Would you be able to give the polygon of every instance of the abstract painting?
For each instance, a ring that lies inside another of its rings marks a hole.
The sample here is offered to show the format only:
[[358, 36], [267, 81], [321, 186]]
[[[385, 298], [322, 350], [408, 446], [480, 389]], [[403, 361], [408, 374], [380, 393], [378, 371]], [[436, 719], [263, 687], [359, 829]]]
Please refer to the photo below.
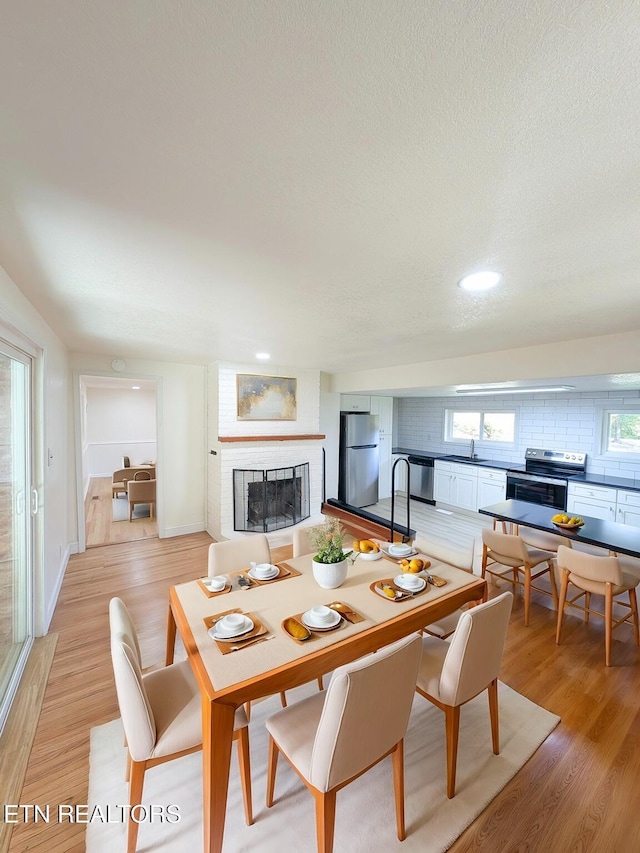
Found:
[[293, 378], [253, 375], [237, 374], [237, 420], [296, 420], [297, 414], [297, 404], [296, 400], [297, 386], [297, 380]]

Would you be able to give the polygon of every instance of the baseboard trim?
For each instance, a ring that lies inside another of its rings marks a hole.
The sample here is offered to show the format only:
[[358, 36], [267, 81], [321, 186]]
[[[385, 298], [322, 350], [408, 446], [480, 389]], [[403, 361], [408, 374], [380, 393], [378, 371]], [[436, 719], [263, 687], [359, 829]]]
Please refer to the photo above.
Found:
[[206, 527], [204, 521], [202, 522], [176, 527], [164, 528], [159, 538], [168, 538], [202, 532], [206, 532]]
[[[0, 804], [18, 804], [22, 802], [21, 797], [28, 762], [35, 736], [58, 637], [55, 633], [35, 640], [19, 685], [0, 740]], [[0, 853], [8, 853], [13, 825], [0, 821]]]
[[51, 600], [46, 603], [44, 634], [48, 631], [49, 626], [53, 617], [64, 578], [71, 551], [70, 546], [68, 546], [65, 552], [62, 556]]

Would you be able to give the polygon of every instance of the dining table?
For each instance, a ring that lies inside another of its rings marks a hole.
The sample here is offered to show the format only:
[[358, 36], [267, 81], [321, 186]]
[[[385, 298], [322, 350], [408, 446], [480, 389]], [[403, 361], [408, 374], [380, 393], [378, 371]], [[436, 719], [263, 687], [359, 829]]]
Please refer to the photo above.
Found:
[[640, 557], [640, 528], [587, 516], [580, 516], [584, 523], [580, 526], [568, 529], [553, 522], [552, 517], [558, 514], [558, 510], [547, 506], [511, 499], [478, 509], [479, 513], [490, 516], [499, 521], [561, 535], [573, 541], [605, 548], [617, 554]]
[[[250, 587], [238, 586], [238, 579], [247, 572], [230, 572], [226, 577], [230, 583], [223, 593], [210, 594], [200, 578], [170, 588], [167, 628], [166, 664], [172, 663], [177, 633], [180, 637], [200, 689], [202, 700], [203, 779], [203, 848], [206, 853], [222, 852], [235, 711], [244, 703], [300, 686], [332, 672], [335, 668], [373, 652], [451, 614], [466, 603], [486, 599], [486, 580], [433, 559], [428, 569], [437, 585], [428, 581], [422, 591], [393, 600], [375, 589], [381, 580], [391, 580], [402, 571], [397, 559], [384, 554], [378, 559], [365, 559], [360, 554], [349, 568], [345, 582], [337, 589], [321, 588], [313, 577], [312, 553], [279, 563], [280, 577], [270, 582], [253, 582]], [[224, 654], [220, 643], [210, 636], [209, 627], [218, 616], [235, 609], [250, 617], [266, 631], [257, 642], [238, 643], [233, 652]], [[283, 627], [289, 617], [299, 617], [314, 606], [341, 605], [348, 618], [342, 618], [336, 629], [314, 632], [306, 641], [296, 640]]]

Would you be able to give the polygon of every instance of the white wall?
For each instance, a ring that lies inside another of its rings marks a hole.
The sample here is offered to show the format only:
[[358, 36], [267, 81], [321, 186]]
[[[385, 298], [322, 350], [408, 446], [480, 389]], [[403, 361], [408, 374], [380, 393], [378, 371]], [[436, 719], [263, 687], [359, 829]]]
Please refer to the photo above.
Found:
[[340, 394], [330, 391], [330, 375], [321, 373], [320, 408], [320, 430], [326, 437], [323, 443], [325, 454], [325, 468], [326, 480], [325, 484], [326, 498], [338, 498], [339, 452], [340, 414]]
[[[157, 438], [158, 516], [160, 536], [167, 537], [205, 530], [206, 446], [206, 367], [199, 365], [189, 365], [128, 358], [126, 372], [117, 375], [157, 381], [158, 432]], [[106, 376], [115, 375], [109, 365], [115, 354], [107, 356], [74, 353], [69, 356], [77, 380], [83, 374]]]
[[640, 463], [606, 459], [598, 457], [602, 410], [611, 407], [640, 406], [640, 392], [636, 391], [555, 394], [503, 395], [457, 398], [402, 398], [398, 400], [397, 431], [394, 436], [394, 446], [439, 453], [467, 453], [470, 442], [457, 444], [443, 442], [445, 409], [470, 410], [474, 411], [479, 409], [516, 411], [516, 442], [512, 448], [502, 449], [489, 443], [476, 442], [476, 453], [482, 458], [490, 458], [523, 465], [525, 450], [529, 447], [587, 452], [587, 472], [640, 480]]
[[129, 456], [132, 465], [156, 462], [156, 391], [142, 390], [88, 387], [86, 398], [86, 442], [88, 446], [88, 477], [110, 475], [121, 466], [123, 455]]
[[[73, 486], [73, 470], [69, 427], [71, 410], [67, 352], [63, 344], [32, 305], [22, 294], [4, 270], [0, 266], [0, 337], [7, 337], [10, 333], [23, 338], [35, 345], [41, 353], [36, 366], [35, 459], [34, 482], [40, 494], [40, 513], [36, 520], [36, 598], [35, 631], [37, 636], [46, 633], [51, 618], [70, 552], [70, 543], [73, 539], [75, 494]], [[46, 449], [51, 449], [52, 457], [49, 465]]]

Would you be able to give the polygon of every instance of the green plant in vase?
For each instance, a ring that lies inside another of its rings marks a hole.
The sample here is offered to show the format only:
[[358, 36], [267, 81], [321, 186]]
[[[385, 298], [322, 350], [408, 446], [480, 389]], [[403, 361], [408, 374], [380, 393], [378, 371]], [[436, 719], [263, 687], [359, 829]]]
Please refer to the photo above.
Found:
[[317, 583], [324, 588], [335, 588], [343, 583], [346, 577], [348, 561], [354, 551], [345, 552], [342, 547], [346, 533], [338, 519], [330, 518], [323, 524], [309, 530], [308, 535], [309, 541], [316, 552], [313, 558], [313, 573]]

